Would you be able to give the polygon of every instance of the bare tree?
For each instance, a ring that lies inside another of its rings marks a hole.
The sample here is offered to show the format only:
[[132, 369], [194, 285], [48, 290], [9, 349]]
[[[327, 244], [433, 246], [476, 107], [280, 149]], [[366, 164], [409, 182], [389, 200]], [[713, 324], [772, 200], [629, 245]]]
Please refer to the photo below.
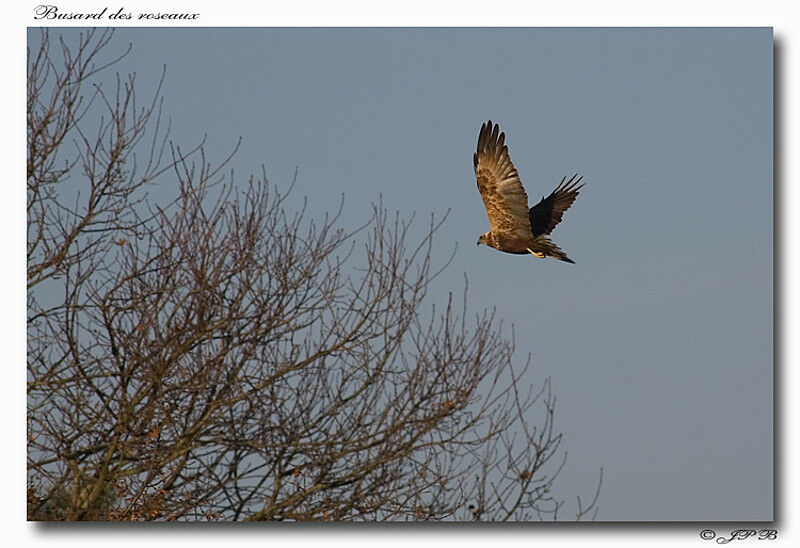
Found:
[[[467, 313], [465, 282], [463, 297], [448, 296], [437, 306], [426, 307], [428, 286], [449, 262], [433, 265], [432, 238], [444, 219], [432, 219], [423, 238], [412, 241], [409, 221], [376, 205], [370, 218], [357, 230], [342, 229], [341, 208], [320, 220], [288, 210], [286, 193], [271, 186], [263, 173], [238, 189], [226, 167], [231, 157], [213, 166], [201, 145], [185, 153], [169, 142], [161, 120], [159, 92], [143, 106], [137, 104], [134, 76], [118, 77], [111, 91], [96, 81], [96, 74], [116, 60], [100, 62], [112, 33], [94, 30], [83, 32], [73, 47], [62, 39], [56, 48], [46, 32], [28, 57], [28, 519], [63, 520], [468, 520], [555, 519], [562, 504], [550, 491], [563, 463], [561, 436], [553, 428], [554, 399], [546, 379], [537, 390], [520, 385], [527, 364], [517, 371], [512, 362], [514, 347], [493, 312]], [[151, 204], [146, 188], [158, 177], [173, 177], [178, 191], [169, 203]], [[595, 512], [597, 492], [587, 508], [579, 505], [577, 519]]]

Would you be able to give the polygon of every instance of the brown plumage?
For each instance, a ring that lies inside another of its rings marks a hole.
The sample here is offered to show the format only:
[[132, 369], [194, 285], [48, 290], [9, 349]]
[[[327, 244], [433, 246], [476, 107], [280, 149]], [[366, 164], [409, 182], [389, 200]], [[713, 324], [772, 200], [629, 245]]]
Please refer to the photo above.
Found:
[[504, 133], [500, 132], [499, 126], [489, 121], [482, 125], [474, 158], [474, 165], [478, 188], [486, 208], [491, 230], [479, 237], [478, 244], [482, 243], [504, 252], [516, 254], [532, 254], [540, 258], [550, 256], [566, 262], [574, 263], [548, 236], [562, 219], [564, 213], [574, 202], [582, 186], [576, 175], [568, 180], [564, 177], [551, 194], [529, 209], [527, 196], [516, 169], [510, 159]]

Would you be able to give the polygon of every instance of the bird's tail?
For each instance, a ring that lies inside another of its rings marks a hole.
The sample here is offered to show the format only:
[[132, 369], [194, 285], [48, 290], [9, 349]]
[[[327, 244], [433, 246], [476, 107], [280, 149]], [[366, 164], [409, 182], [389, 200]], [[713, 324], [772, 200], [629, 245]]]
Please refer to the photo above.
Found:
[[549, 256], [559, 260], [574, 264], [574, 261], [569, 258], [564, 251], [560, 249], [557, 245], [548, 238], [538, 238], [537, 245], [538, 250], [545, 254], [545, 256]]

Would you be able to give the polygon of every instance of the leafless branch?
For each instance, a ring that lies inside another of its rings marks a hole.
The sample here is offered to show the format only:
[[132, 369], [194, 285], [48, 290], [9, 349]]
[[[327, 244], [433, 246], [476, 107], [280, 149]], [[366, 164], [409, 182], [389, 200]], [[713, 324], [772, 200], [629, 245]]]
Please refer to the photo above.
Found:
[[[50, 36], [43, 32], [39, 49], [28, 54], [28, 510], [30, 519], [171, 520], [501, 520], [555, 518], [561, 503], [550, 492], [558, 472], [561, 437], [553, 428], [554, 399], [547, 379], [535, 390], [521, 383], [530, 360], [519, 369], [513, 364], [514, 345], [494, 311], [469, 312], [465, 279], [462, 297], [428, 298], [429, 285], [453, 259], [436, 260], [432, 241], [444, 218], [431, 218], [423, 238], [412, 238], [412, 221], [377, 204], [360, 228], [343, 228], [343, 204], [321, 219], [287, 207], [289, 191], [280, 192], [263, 174], [238, 185], [229, 168], [232, 154], [213, 164], [202, 144], [186, 152], [170, 141], [161, 113], [160, 85], [153, 98], [138, 106], [134, 76], [117, 77], [110, 89], [95, 79], [112, 63], [99, 60], [112, 34], [90, 29], [71, 47], [61, 40], [61, 61], [53, 55]], [[153, 203], [146, 185], [169, 176], [176, 191], [174, 199]], [[578, 519], [595, 510], [600, 487], [588, 507], [579, 504]]]

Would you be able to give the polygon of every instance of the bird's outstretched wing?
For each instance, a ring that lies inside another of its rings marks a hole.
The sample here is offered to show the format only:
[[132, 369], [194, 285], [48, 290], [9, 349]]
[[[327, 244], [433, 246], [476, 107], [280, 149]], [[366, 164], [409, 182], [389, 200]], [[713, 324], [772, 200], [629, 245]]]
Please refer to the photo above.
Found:
[[580, 182], [582, 177], [576, 178], [577, 174], [565, 182], [565, 176], [553, 192], [529, 210], [529, 219], [531, 230], [534, 236], [550, 234], [562, 219], [563, 214], [572, 204], [578, 195], [579, 191], [583, 186]]
[[504, 143], [505, 135], [499, 131], [499, 126], [489, 121], [482, 125], [474, 158], [474, 166], [478, 188], [484, 202], [492, 232], [514, 234], [524, 238], [530, 238], [530, 225], [527, 195], [508, 153], [508, 147]]

